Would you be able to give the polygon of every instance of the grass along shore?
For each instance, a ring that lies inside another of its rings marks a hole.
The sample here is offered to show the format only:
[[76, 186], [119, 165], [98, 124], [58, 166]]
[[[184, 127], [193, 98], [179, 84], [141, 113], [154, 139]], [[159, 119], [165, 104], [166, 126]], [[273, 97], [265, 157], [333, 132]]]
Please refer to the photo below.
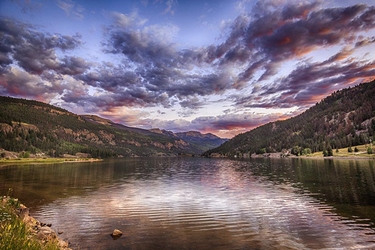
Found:
[[100, 161], [103, 159], [93, 158], [88, 154], [82, 154], [72, 155], [66, 154], [62, 157], [50, 157], [44, 154], [31, 154], [27, 152], [19, 152], [7, 151], [3, 149], [0, 149], [0, 166], [4, 165], [15, 164], [32, 164], [53, 163], [76, 162], [87, 162]]
[[18, 200], [5, 195], [4, 197], [0, 197], [0, 249], [5, 250], [25, 250], [23, 249], [32, 250], [72, 250], [68, 247], [68, 243], [58, 238], [56, 233], [48, 226], [51, 226], [40, 222], [29, 215], [29, 209], [22, 204]]
[[102, 161], [102, 159], [94, 158], [48, 158], [44, 157], [42, 158], [13, 158], [15, 159], [0, 158], [0, 166], [2, 163], [9, 164], [7, 163], [18, 164], [23, 164], [52, 163], [81, 162], [87, 162]]
[[[337, 157], [340, 158], [368, 158], [370, 159], [374, 158], [375, 160], [375, 147], [369, 144], [364, 144], [366, 145], [361, 145], [355, 146], [338, 149], [334, 149], [332, 150], [333, 156], [329, 156], [335, 158]], [[312, 154], [307, 155], [307, 157], [324, 157], [323, 155], [323, 151], [319, 151]], [[368, 153], [368, 148], [371, 147], [373, 153], [371, 154]]]
[[[332, 156], [324, 156], [323, 151], [319, 151], [314, 153], [309, 154], [295, 155], [291, 153], [287, 154], [280, 152], [271, 153], [257, 154], [252, 154], [250, 158], [265, 158], [263, 157], [278, 158], [282, 157], [297, 158], [301, 157], [304, 158], [328, 158], [351, 159], [375, 159], [375, 145], [366, 144], [364, 145], [360, 145], [332, 150]], [[248, 156], [243, 157], [239, 156], [241, 158], [248, 158]], [[371, 148], [370, 153], [369, 152], [369, 147]]]

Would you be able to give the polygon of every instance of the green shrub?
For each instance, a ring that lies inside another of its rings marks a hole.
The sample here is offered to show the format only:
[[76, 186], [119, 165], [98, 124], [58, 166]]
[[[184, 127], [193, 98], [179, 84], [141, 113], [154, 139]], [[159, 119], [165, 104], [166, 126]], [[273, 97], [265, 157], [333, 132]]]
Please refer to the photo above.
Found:
[[30, 153], [28, 152], [21, 152], [19, 155], [20, 158], [29, 158], [30, 157]]
[[367, 153], [369, 154], [373, 154], [373, 151], [371, 146], [370, 145], [367, 149]]
[[25, 250], [23, 249], [31, 250], [59, 250], [59, 248], [56, 241], [50, 241], [44, 244], [41, 241], [37, 240], [28, 227], [17, 214], [16, 209], [21, 205], [17, 199], [6, 197], [1, 197], [0, 200], [0, 250]]
[[306, 148], [303, 150], [303, 154], [306, 155], [308, 155], [312, 153], [312, 150], [310, 148]]
[[327, 156], [333, 156], [333, 151], [331, 146], [328, 146], [327, 151]]

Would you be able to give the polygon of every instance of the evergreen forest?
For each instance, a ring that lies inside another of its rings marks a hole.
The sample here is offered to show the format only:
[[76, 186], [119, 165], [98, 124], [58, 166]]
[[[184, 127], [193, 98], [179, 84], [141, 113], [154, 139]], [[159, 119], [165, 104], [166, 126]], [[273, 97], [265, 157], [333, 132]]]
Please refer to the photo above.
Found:
[[321, 151], [329, 153], [335, 149], [365, 144], [369, 143], [374, 141], [375, 121], [375, 81], [364, 83], [335, 92], [301, 114], [295, 117], [282, 121], [271, 122], [245, 133], [237, 135], [229, 141], [214, 149], [205, 152], [204, 155], [209, 156], [213, 154], [229, 157], [238, 156], [279, 152], [289, 152], [296, 155], [307, 154]]

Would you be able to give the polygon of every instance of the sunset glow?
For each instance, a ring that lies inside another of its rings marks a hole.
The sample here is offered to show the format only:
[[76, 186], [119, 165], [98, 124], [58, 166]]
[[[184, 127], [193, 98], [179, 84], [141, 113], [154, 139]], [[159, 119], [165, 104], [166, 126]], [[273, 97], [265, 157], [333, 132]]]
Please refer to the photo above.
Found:
[[158, 128], [178, 132], [194, 130], [229, 138], [269, 122], [297, 115], [335, 91], [367, 81], [375, 79], [375, 6], [373, 0], [357, 1], [283, 0], [193, 1], [171, 0], [90, 1], [82, 0], [55, 0], [16, 1], [6, 0], [0, 2], [0, 95], [37, 100], [61, 107], [78, 114], [94, 114], [128, 126], [147, 129]]

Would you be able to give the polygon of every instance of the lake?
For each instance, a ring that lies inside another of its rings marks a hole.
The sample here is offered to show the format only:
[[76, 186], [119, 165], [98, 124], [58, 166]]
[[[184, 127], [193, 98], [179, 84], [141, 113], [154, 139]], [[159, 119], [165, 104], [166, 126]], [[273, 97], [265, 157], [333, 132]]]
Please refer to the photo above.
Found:
[[[242, 160], [191, 158], [131, 158], [88, 163], [72, 163], [37, 165], [7, 166], [0, 167], [0, 195], [7, 195], [9, 188], [13, 189], [12, 195], [30, 208], [30, 214], [42, 222], [51, 223], [54, 230], [64, 232], [59, 236], [68, 241], [73, 249], [259, 249], [375, 249], [375, 160], [301, 159], [256, 159]], [[114, 241], [110, 235], [115, 228], [123, 231], [123, 236]]]

